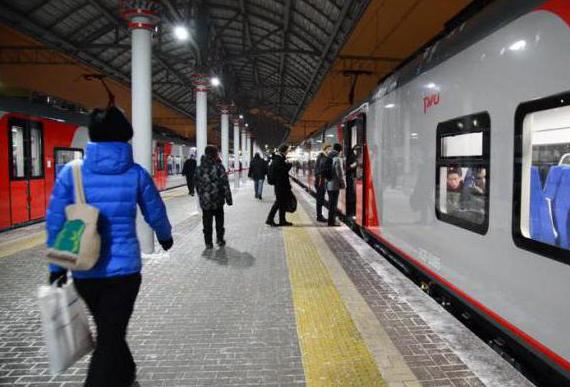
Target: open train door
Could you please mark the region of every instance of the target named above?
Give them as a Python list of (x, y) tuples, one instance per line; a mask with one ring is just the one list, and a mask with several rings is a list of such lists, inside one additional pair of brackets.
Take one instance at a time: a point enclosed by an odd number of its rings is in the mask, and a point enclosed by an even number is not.
[(365, 133), (366, 115), (363, 111), (349, 116), (344, 126), (344, 148), (346, 164), (346, 220), (364, 226), (365, 212), (365, 174), (364, 167)]
[(9, 118), (7, 130), (8, 138), (7, 143), (8, 147), (7, 151), (9, 160), (8, 167), (10, 203), (10, 222), (12, 226), (43, 218), (45, 214), (45, 187), (44, 164), (44, 148), (43, 127), (41, 122), (17, 118)]

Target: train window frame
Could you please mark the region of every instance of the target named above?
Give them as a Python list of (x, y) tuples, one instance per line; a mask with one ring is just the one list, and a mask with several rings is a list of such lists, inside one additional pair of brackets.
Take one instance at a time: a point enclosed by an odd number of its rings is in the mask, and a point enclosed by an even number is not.
[[(42, 121), (38, 121), (15, 117), (13, 117), (8, 119), (7, 131), (8, 135), (8, 157), (9, 177), (10, 181), (23, 181), (40, 180), (45, 178), (45, 142), (43, 126)], [(12, 127), (15, 126), (23, 128), (23, 139), (24, 149), (23, 153), (24, 161), (24, 175), (21, 177), (14, 176), (13, 165), (13, 142)], [(31, 128), (35, 125), (36, 130), (38, 128), (41, 145), (39, 148), (39, 156), (41, 172), (40, 174), (32, 175), (31, 152)]]
[(569, 91), (519, 104), (515, 112), (514, 121), (514, 149), (513, 172), (512, 224), (512, 235), (515, 245), (520, 248), (566, 264), (570, 264), (570, 253), (567, 249), (536, 240), (531, 237), (523, 236), (521, 220), (522, 206), (523, 173), (522, 175), (523, 162), (524, 122), (526, 117), (530, 114), (537, 112), (546, 111), (562, 107), (570, 106), (570, 91)]
[[(491, 119), (488, 111), (484, 111), (464, 116), (463, 116), (439, 123), (436, 130), (436, 154), (435, 165), (436, 169), (435, 192), (435, 207), (436, 219), (462, 228), (485, 236), (488, 231), (489, 226), (491, 175), (490, 149)], [(484, 211), (484, 218), (482, 223), (473, 222), (466, 219), (454, 216), (442, 211), (440, 207), (440, 190), (441, 169), (455, 166), (468, 167), (484, 167), (486, 170), (486, 187), (484, 196), (485, 202)], [(443, 157), (442, 141), (446, 137), (456, 136), (474, 133), (482, 133), (482, 150), (481, 155)]]
[(80, 152), (82, 156), (82, 159), (84, 159), (85, 153), (83, 149), (82, 148), (68, 147), (54, 147), (53, 152), (53, 161), (54, 179), (58, 178), (57, 177), (57, 172), (56, 168), (57, 162), (57, 153), (61, 151), (65, 151)]

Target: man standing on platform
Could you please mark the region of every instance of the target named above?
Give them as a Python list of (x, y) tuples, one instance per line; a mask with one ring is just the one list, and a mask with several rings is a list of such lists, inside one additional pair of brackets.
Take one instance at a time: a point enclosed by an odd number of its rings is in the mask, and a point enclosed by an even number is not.
[(322, 173), (322, 169), (324, 164), (328, 157), (327, 155), (331, 148), (331, 144), (328, 143), (323, 146), (322, 151), (318, 155), (315, 164), (315, 179), (316, 203), (317, 221), (322, 222), (327, 222), (327, 220), (323, 217), (322, 212), (322, 208), (324, 204), (326, 189), (326, 180)]
[(327, 181), (326, 185), (329, 201), (329, 205), (328, 226), (341, 226), (336, 220), (336, 214), (338, 205), (339, 191), (346, 188), (342, 157), (341, 158), (342, 145), (338, 143), (334, 143), (332, 152), (329, 152), (328, 156), (332, 161), (332, 166), (331, 177)]
[[(291, 164), (286, 161), (286, 156), (290, 147), (286, 144), (281, 144), (278, 149), (278, 152), (275, 153), (269, 166), (268, 177), (270, 183), (274, 184), (275, 188), (275, 193), (276, 199), (271, 209), (265, 224), (273, 227), (278, 226), (290, 226), (293, 224), (286, 221), (286, 208), (292, 194), (291, 189), (291, 185), (289, 179), (289, 172), (292, 166)], [(277, 225), (274, 221), (274, 217), (278, 210), (279, 212), (279, 222)]]
[(232, 197), (226, 172), (222, 164), (219, 160), (218, 151), (215, 146), (207, 145), (200, 162), (200, 166), (196, 168), (195, 179), (196, 188), (199, 198), (199, 202), (203, 212), (203, 230), (206, 248), (211, 250), (213, 247), (212, 239), (213, 235), (213, 220), (215, 217), (216, 225), (216, 234), (217, 244), (221, 247), (225, 245), (224, 234), (224, 212), (223, 208), (224, 204), (233, 205)]
[(183, 166), (182, 173), (186, 178), (189, 194), (189, 195), (194, 196), (194, 176), (196, 168), (197, 163), (195, 157), (195, 153), (191, 153), (190, 158), (186, 160)]
[(257, 151), (251, 163), (248, 175), (254, 182), (255, 198), (262, 200), (263, 185), (267, 171), (267, 163), (261, 158), (259, 153)]

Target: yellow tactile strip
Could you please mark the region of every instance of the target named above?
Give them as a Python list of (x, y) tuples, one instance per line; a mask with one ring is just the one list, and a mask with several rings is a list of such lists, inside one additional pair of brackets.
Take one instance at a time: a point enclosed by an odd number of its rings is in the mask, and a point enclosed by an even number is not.
[[(321, 261), (317, 250), (313, 244), (307, 231), (300, 227), (290, 227), (283, 232), (299, 338), (307, 386), (384, 386), (384, 383), (373, 358), (350, 316), (326, 268)], [(299, 222), (300, 217), (294, 214), (291, 218), (293, 222)]]
[(42, 232), (37, 232), (29, 236), (24, 237), (0, 243), (0, 258), (6, 257), (37, 246), (45, 242), (46, 236), (45, 232), (41, 231)]

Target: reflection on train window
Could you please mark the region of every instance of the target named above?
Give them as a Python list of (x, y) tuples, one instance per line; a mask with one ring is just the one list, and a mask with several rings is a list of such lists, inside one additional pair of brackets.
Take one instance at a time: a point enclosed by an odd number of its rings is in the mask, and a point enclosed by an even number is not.
[(438, 124), (437, 133), (436, 204), (437, 219), (483, 234), (488, 230), (489, 197), (489, 183), (490, 119), (487, 113), (479, 113)]
[(56, 177), (64, 166), (70, 161), (83, 158), (83, 150), (74, 148), (54, 148), (54, 172)]
[(570, 250), (570, 105), (527, 113), (522, 122), (522, 150), (520, 194), (520, 232), (524, 238), (529, 239), (561, 249)]
[(12, 179), (25, 178), (25, 163), (24, 156), (25, 158), (24, 141), (24, 128), (16, 125), (11, 125), (11, 140), (12, 158), (11, 162), (12, 170)]
[(43, 177), (43, 162), (42, 151), (43, 147), (42, 140), (42, 132), (40, 128), (32, 126), (30, 129), (30, 155), (31, 173), (31, 177)]

